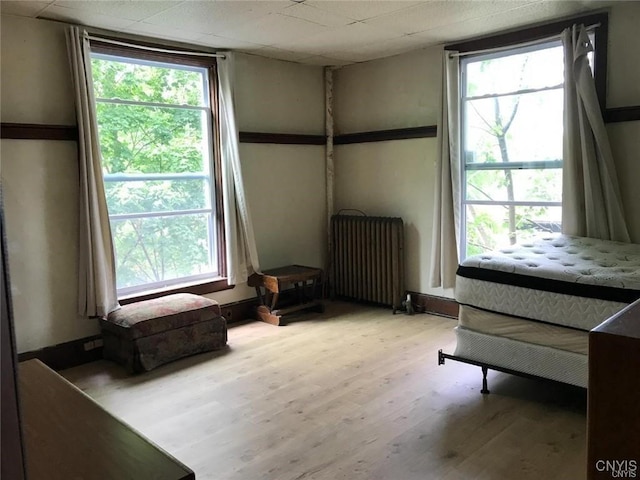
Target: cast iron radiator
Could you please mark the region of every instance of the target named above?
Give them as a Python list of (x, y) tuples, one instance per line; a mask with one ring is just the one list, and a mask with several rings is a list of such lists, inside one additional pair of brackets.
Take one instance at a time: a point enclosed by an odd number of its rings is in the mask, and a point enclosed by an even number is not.
[(392, 307), (394, 313), (400, 308), (404, 297), (404, 227), (402, 218), (341, 215), (333, 215), (331, 221), (331, 251), (332, 261), (330, 277), (331, 295), (333, 297), (373, 303)]

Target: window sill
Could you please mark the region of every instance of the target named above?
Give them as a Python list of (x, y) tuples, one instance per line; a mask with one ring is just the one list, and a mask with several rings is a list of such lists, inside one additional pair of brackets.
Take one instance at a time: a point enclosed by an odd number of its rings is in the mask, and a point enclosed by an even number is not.
[(188, 293), (200, 295), (233, 289), (235, 287), (228, 285), (226, 278), (218, 278), (214, 280), (207, 282), (183, 285), (178, 285), (146, 292), (141, 292), (121, 297), (118, 300), (121, 305), (126, 305), (131, 303), (153, 299), (172, 294), (181, 293)]

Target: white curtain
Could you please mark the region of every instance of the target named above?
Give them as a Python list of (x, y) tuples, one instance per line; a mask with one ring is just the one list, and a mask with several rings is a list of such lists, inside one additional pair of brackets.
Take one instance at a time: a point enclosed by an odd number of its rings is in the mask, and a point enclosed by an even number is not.
[(441, 117), (438, 126), (438, 155), (436, 169), (434, 220), (432, 233), (431, 286), (436, 287), (452, 288), (455, 283), (455, 275), (458, 264), (458, 255), (460, 244), (460, 170), (459, 145), (460, 141), (459, 110), (460, 86), (459, 59), (445, 50), (443, 59), (442, 102)]
[(593, 77), (588, 61), (587, 54), (594, 49), (585, 28), (576, 25), (563, 31), (562, 37), (565, 59), (565, 78), (564, 83), (565, 95), (564, 118), (562, 227), (565, 234), (620, 241), (631, 242), (625, 221), (616, 171), (609, 142), (597, 96)]
[(219, 58), (217, 63), (220, 115), (221, 151), (224, 213), (226, 248), (227, 272), (229, 286), (245, 282), (250, 274), (260, 271), (259, 262), (251, 218), (244, 190), (239, 151), (239, 137), (236, 123), (233, 92), (234, 78), (234, 58), (232, 53), (226, 51), (223, 58)]
[(115, 260), (103, 181), (96, 111), (95, 106), (88, 34), (77, 27), (71, 27), (66, 31), (68, 52), (75, 95), (76, 111), (78, 127), (79, 179), (79, 315), (91, 317), (102, 317), (119, 308), (116, 289)]

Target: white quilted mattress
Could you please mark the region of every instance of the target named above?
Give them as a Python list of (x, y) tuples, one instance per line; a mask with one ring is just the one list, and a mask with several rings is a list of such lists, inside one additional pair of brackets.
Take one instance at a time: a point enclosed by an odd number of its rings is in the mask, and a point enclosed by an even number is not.
[(459, 303), (495, 312), (586, 330), (590, 330), (634, 300), (640, 298), (640, 245), (561, 235), (556, 235), (467, 258), (459, 267), (456, 281), (455, 298)]

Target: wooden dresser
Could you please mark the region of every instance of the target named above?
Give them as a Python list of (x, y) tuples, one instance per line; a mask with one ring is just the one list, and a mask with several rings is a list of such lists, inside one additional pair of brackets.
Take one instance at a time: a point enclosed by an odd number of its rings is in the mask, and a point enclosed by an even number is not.
[(126, 424), (106, 411), (81, 391), (38, 360), (30, 360), (20, 364), (18, 375), (27, 476), (29, 480), (81, 479), (86, 480), (124, 480), (128, 479), (183, 480), (195, 479), (195, 474), (190, 469), (149, 441)]
[(588, 480), (595, 480), (617, 478), (640, 478), (640, 299), (600, 325), (589, 333), (589, 378), (588, 403)]

